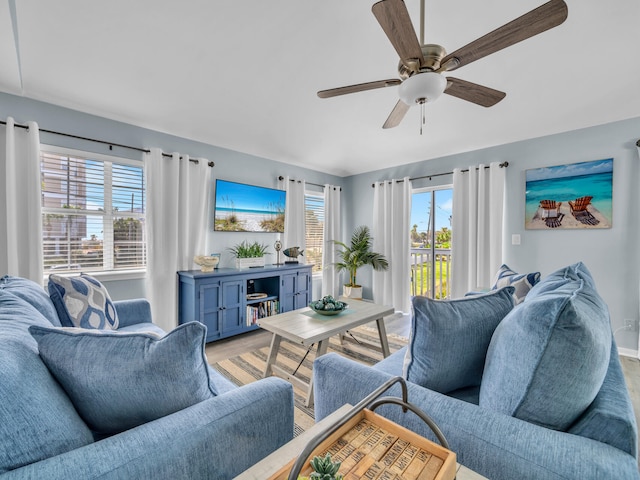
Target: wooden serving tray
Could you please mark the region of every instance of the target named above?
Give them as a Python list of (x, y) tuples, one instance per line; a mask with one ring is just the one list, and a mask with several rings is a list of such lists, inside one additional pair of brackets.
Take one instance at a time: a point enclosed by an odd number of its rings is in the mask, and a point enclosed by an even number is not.
[[(342, 462), (339, 473), (343, 475), (345, 480), (454, 480), (456, 473), (456, 457), (455, 453), (369, 410), (365, 409), (360, 412), (321, 444), (313, 451), (300, 475), (307, 478), (313, 471), (308, 461), (315, 456), (324, 456), (327, 452), (331, 454), (332, 460)], [(295, 458), (267, 480), (287, 480), (296, 458)]]

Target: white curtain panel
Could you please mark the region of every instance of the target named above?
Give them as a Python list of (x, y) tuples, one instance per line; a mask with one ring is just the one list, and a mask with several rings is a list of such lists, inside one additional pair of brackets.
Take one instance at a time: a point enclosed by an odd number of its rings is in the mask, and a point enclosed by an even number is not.
[(452, 251), (451, 295), (453, 299), (464, 296), (466, 292), (490, 287), (494, 275), (502, 263), (502, 249), (504, 205), (505, 169), (500, 167), (498, 162), (494, 162), (487, 168), (483, 165), (469, 167), (468, 171), (464, 172), (460, 169), (454, 169), (453, 178)]
[(395, 180), (375, 183), (374, 189), (373, 222), (372, 234), (373, 238), (373, 251), (384, 254), (389, 263), (389, 270), (380, 272), (374, 270), (372, 283), (373, 299), (376, 303), (391, 305), (398, 311), (409, 313), (410, 309), (410, 225), (412, 185), (408, 176), (401, 181)]
[[(639, 139), (636, 143), (638, 155), (640, 159), (640, 141)], [(639, 332), (638, 345), (638, 358), (640, 358), (640, 334)]]
[(0, 189), (3, 200), (0, 212), (0, 223), (3, 227), (0, 243), (0, 274), (7, 274), (31, 279), (39, 284), (43, 282), (42, 220), (41, 207), (40, 142), (38, 125), (34, 122), (28, 122), (28, 129), (16, 127), (13, 118), (9, 117), (6, 121), (4, 140), (0, 161), (2, 172), (0, 180)]
[[(305, 180), (291, 180), (288, 176), (284, 178), (282, 186), (286, 192), (285, 221), (285, 226), (282, 241), (283, 249), (294, 247), (298, 247), (303, 250), (306, 248), (305, 194)], [(304, 255), (297, 258), (301, 263), (305, 263)]]
[(153, 321), (168, 332), (177, 326), (177, 271), (194, 268), (193, 256), (205, 254), (207, 227), (210, 223), (208, 218), (209, 190), (211, 171), (206, 160), (200, 159), (198, 163), (191, 162), (188, 156), (175, 153), (169, 158), (163, 156), (160, 149), (152, 148), (150, 153), (144, 156), (147, 191), (147, 221), (146, 225), (148, 250), (146, 285), (146, 295), (150, 302)]
[(329, 295), (337, 298), (339, 294), (339, 284), (338, 275), (335, 269), (332, 265), (337, 261), (336, 249), (333, 240), (341, 240), (341, 192), (340, 187), (333, 186), (328, 184), (324, 186), (324, 196), (325, 216), (323, 230), (324, 246), (322, 260), (323, 267), (322, 272), (322, 296)]

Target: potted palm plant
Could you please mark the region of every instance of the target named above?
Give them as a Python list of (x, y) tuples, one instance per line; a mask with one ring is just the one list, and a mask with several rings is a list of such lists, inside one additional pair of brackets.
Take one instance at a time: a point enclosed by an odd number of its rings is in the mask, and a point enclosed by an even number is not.
[(382, 254), (371, 251), (373, 239), (367, 226), (359, 226), (354, 231), (352, 235), (350, 245), (334, 240), (333, 243), (342, 248), (337, 251), (340, 261), (333, 264), (338, 272), (345, 271), (349, 272), (349, 282), (344, 285), (344, 296), (351, 298), (358, 299), (362, 299), (362, 286), (357, 283), (356, 275), (359, 268), (364, 266), (369, 265), (376, 271), (384, 271), (388, 269), (388, 262)]

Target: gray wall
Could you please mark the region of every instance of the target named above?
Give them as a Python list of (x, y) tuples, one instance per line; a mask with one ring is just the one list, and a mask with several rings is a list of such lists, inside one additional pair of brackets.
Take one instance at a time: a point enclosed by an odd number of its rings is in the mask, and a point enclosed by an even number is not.
[[(344, 239), (348, 239), (353, 228), (358, 225), (372, 223), (373, 181), (386, 179), (419, 176), (451, 171), (455, 167), (463, 167), (496, 161), (510, 161), (507, 176), (504, 260), (517, 271), (541, 271), (544, 276), (556, 269), (576, 261), (584, 261), (593, 274), (599, 290), (609, 306), (614, 330), (624, 325), (624, 319), (638, 320), (639, 304), (639, 256), (637, 244), (640, 225), (638, 214), (638, 159), (635, 142), (640, 136), (640, 118), (590, 128), (387, 169), (351, 177), (342, 178), (202, 143), (11, 95), (0, 93), (0, 118), (13, 117), (20, 123), (34, 120), (43, 128), (145, 148), (160, 147), (166, 152), (178, 152), (215, 161), (213, 177), (271, 187), (276, 187), (278, 175), (287, 175), (320, 184), (329, 183), (343, 186), (343, 223)], [(524, 201), (525, 169), (600, 159), (614, 157), (613, 228), (605, 230), (579, 231), (536, 231), (524, 229)], [(140, 158), (141, 154), (116, 147), (111, 152), (107, 146), (43, 133), (40, 140), (44, 143), (131, 158)], [(207, 238), (209, 252), (224, 252), (230, 246), (246, 238), (270, 244), (275, 241), (275, 234), (248, 234), (213, 232), (209, 223)], [(144, 285), (141, 279), (105, 282), (115, 299), (135, 298), (144, 295)], [(619, 346), (630, 351), (638, 349), (638, 332), (618, 331), (616, 336)], [(414, 186), (445, 185), (451, 182), (450, 175), (414, 182)], [(365, 268), (361, 276), (366, 295), (370, 295), (371, 275)], [(522, 245), (511, 246), (511, 236), (514, 232), (521, 234)], [(212, 207), (212, 188), (206, 201)]]
[[(344, 204), (352, 207), (346, 212), (345, 231), (350, 232), (356, 225), (372, 223), (373, 182), (379, 180), (427, 175), (450, 171), (454, 168), (498, 161), (508, 161), (504, 239), (504, 262), (518, 272), (540, 271), (544, 276), (559, 268), (577, 261), (583, 261), (594, 275), (599, 291), (609, 306), (614, 331), (624, 325), (624, 319), (633, 319), (637, 325), (639, 313), (639, 261), (638, 244), (640, 222), (638, 213), (639, 161), (635, 142), (640, 136), (640, 117), (600, 126), (504, 145), (350, 177), (346, 178)], [(613, 212), (613, 228), (600, 230), (524, 230), (525, 194), (525, 171), (532, 168), (594, 160), (614, 157)], [(616, 333), (616, 340), (621, 348), (636, 351), (638, 347), (638, 332), (621, 330)], [(414, 186), (451, 184), (451, 175), (414, 182)], [(365, 295), (370, 294), (371, 276), (370, 269), (365, 269), (360, 278), (365, 285)], [(521, 246), (511, 246), (511, 234), (521, 234)]]
[[(274, 188), (278, 185), (277, 177), (286, 175), (322, 185), (326, 183), (342, 185), (342, 178), (303, 168), (218, 147), (154, 131), (56, 106), (11, 95), (0, 92), (0, 119), (4, 120), (11, 115), (20, 124), (35, 120), (41, 128), (143, 148), (158, 147), (168, 154), (175, 151), (198, 158), (204, 158), (216, 162), (212, 174), (212, 185), (206, 199), (210, 212), (207, 228), (207, 251), (198, 253), (206, 254), (215, 252), (222, 253), (222, 267), (234, 262), (227, 249), (243, 240), (256, 241), (272, 246), (276, 239), (276, 234), (260, 233), (214, 232), (212, 215), (213, 209), (214, 182), (216, 178)], [(106, 145), (41, 132), (41, 143), (135, 159), (142, 159), (142, 153), (118, 147), (111, 149)], [(118, 300), (145, 296), (144, 281), (139, 279), (103, 281), (113, 298)]]

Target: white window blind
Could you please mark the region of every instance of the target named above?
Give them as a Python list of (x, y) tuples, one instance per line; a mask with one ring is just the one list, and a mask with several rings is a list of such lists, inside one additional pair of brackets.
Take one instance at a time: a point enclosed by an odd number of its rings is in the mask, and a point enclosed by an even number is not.
[(142, 163), (119, 158), (43, 146), (41, 152), (41, 166), (44, 268), (45, 274), (78, 271), (117, 271), (146, 268), (145, 213), (145, 187)]
[(306, 193), (305, 198), (306, 232), (306, 247), (305, 254), (307, 263), (314, 263), (313, 272), (322, 272), (322, 251), (324, 243), (324, 238), (323, 231), (325, 214), (324, 203), (324, 197), (318, 194)]

